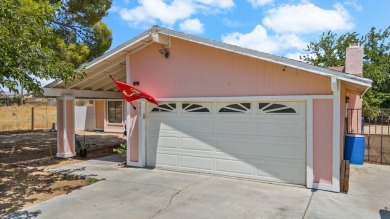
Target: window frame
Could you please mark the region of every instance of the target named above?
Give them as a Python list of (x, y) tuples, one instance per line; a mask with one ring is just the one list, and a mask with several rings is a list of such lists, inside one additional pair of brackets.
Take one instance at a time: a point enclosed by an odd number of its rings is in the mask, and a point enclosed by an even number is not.
[[(114, 100), (111, 100), (107, 101), (107, 122), (108, 124), (121, 125), (123, 124), (123, 101)], [(110, 103), (114, 103), (115, 113), (114, 111), (115, 119), (114, 117), (114, 122), (110, 122)], [(120, 103), (121, 107), (120, 106), (121, 113), (120, 122), (117, 122), (117, 118), (116, 117), (118, 113), (117, 114), (117, 110), (120, 108), (117, 105), (117, 103)]]

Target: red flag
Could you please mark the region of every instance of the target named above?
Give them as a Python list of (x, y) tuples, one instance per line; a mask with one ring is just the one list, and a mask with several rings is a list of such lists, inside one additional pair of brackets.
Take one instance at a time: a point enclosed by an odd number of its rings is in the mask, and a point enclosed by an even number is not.
[(145, 92), (135, 88), (134, 87), (122, 82), (118, 81), (116, 81), (110, 74), (110, 76), (114, 82), (120, 90), (123, 95), (128, 102), (130, 102), (143, 98), (152, 103), (156, 105), (158, 105), (157, 101), (151, 96)]

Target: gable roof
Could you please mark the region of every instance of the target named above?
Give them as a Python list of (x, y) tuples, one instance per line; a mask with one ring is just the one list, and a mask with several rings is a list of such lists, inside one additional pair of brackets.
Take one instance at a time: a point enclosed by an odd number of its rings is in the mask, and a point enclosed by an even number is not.
[[(124, 57), (129, 53), (143, 48), (147, 44), (154, 43), (149, 33), (153, 32), (204, 45), (254, 58), (290, 67), (316, 74), (329, 77), (335, 77), (340, 80), (345, 81), (350, 83), (367, 87), (371, 87), (372, 84), (372, 80), (367, 78), (341, 72), (334, 70), (312, 65), (308, 63), (287, 58), (266, 53), (250, 49), (224, 43), (203, 38), (156, 26), (154, 26), (132, 39), (107, 52), (101, 56), (86, 64), (87, 78), (84, 80), (88, 80), (88, 71), (92, 71), (103, 65), (108, 63), (123, 64), (125, 61)], [(45, 88), (64, 87), (63, 81), (57, 80), (45, 86)], [(124, 58), (121, 63), (120, 58)], [(75, 87), (74, 85), (67, 88)]]

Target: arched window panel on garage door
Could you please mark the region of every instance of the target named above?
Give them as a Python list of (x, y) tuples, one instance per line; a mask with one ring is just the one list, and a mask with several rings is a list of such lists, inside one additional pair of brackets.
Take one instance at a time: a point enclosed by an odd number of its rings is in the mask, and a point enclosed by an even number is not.
[(218, 104), (218, 108), (219, 108), (218, 112), (221, 113), (250, 113), (251, 111), (251, 103), (247, 103), (245, 102), (243, 103), (228, 103)]
[(176, 112), (177, 110), (176, 111), (177, 107), (177, 104), (175, 103), (164, 103), (166, 104), (161, 104), (152, 108), (151, 111), (152, 113), (159, 112)]
[(261, 102), (259, 103), (258, 104), (258, 112), (262, 114), (264, 113), (269, 114), (298, 114), (299, 112), (299, 108), (298, 103), (294, 102)]
[(183, 103), (182, 106), (182, 112), (195, 113), (210, 113), (211, 111), (211, 104), (203, 103)]

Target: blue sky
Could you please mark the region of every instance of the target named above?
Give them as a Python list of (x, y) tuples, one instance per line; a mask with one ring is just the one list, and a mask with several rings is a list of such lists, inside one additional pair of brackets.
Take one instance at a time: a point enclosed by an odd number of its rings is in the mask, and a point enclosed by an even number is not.
[(136, 36), (153, 25), (157, 25), (198, 36), (254, 49), (274, 54), (297, 59), (309, 42), (318, 40), (321, 33), (331, 30), (336, 33), (341, 34), (349, 32), (367, 33), (372, 26), (383, 29), (390, 25), (390, 0), (343, 0), (339, 1), (327, 0), (203, 0), (114, 0), (108, 16), (103, 19), (113, 31), (113, 48)]
[[(342, 0), (338, 1), (332, 0), (114, 0), (108, 15), (103, 19), (112, 30), (113, 38), (111, 49), (127, 41), (155, 25), (164, 27), (214, 40), (228, 43), (286, 57), (296, 59), (305, 52), (306, 45), (311, 41), (317, 41), (322, 33), (331, 30), (335, 33), (341, 34), (349, 32), (367, 33), (372, 26), (382, 30), (390, 25), (390, 0)], [(42, 87), (53, 80), (41, 80)]]

